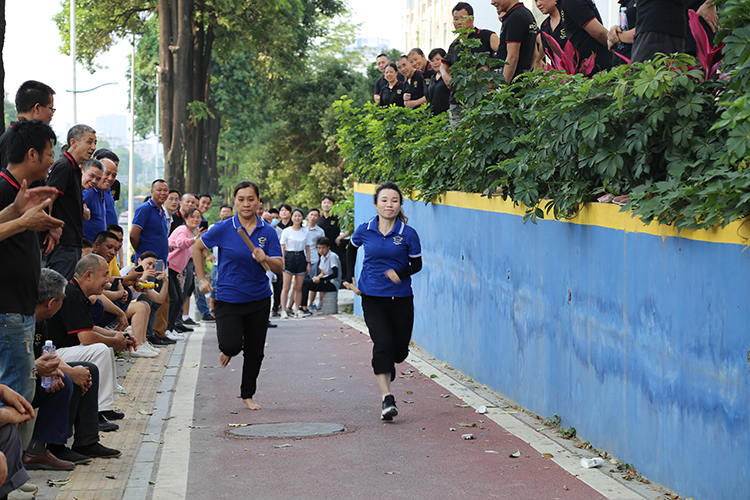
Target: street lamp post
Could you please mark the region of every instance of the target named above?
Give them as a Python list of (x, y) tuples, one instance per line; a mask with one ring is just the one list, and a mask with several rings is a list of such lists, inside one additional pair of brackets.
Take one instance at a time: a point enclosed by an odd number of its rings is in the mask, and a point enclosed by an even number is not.
[[(129, 160), (128, 185), (128, 235), (132, 230), (132, 225), (134, 213), (133, 205), (134, 201), (134, 157), (135, 113), (135, 100), (134, 96), (135, 88), (135, 71), (136, 73), (135, 62), (136, 49), (135, 42), (135, 33), (133, 33), (132, 46), (131, 69), (130, 109), (131, 113), (130, 120), (130, 137)], [(126, 261), (130, 263), (131, 253), (131, 249), (130, 245), (126, 245), (127, 250), (126, 255)]]
[(76, 49), (77, 51), (76, 42), (76, 0), (70, 0), (70, 50), (72, 62), (73, 112), (73, 125), (77, 125), (77, 97), (76, 74)]

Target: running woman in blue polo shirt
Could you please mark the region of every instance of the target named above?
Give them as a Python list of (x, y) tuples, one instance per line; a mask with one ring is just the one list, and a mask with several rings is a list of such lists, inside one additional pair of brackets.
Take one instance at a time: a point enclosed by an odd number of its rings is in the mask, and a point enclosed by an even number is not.
[[(218, 247), (218, 268), (215, 297), (215, 313), (221, 365), (225, 368), (231, 359), (243, 350), (243, 368), (240, 396), (250, 410), (260, 409), (260, 405), (253, 400), (256, 389), (256, 383), (263, 359), (271, 302), (272, 291), (262, 263), (267, 263), (273, 273), (281, 273), (283, 269), (282, 253), (276, 230), (256, 214), (260, 198), (258, 185), (250, 181), (241, 181), (234, 189), (234, 201), (237, 211), (236, 215), (213, 225), (193, 246), (193, 259), (201, 293), (209, 293), (212, 289), (210, 282), (205, 278), (203, 249)], [(256, 248), (252, 252), (237, 231), (243, 230)]]
[(365, 247), (365, 256), (359, 282), (364, 316), (373, 344), (372, 367), (382, 394), (381, 420), (391, 421), (398, 413), (395, 400), (389, 385), (395, 378), (395, 363), (401, 363), (406, 359), (412, 331), (414, 315), (413, 295), (410, 276), (420, 271), (422, 266), (420, 241), (417, 232), (407, 224), (407, 219), (402, 210), (402, 194), (396, 183), (384, 182), (377, 187), (374, 197), (374, 202), (378, 215), (355, 229), (347, 251), (348, 276), (352, 276), (351, 284), (346, 283), (347, 288), (354, 288), (354, 265), (358, 247)]

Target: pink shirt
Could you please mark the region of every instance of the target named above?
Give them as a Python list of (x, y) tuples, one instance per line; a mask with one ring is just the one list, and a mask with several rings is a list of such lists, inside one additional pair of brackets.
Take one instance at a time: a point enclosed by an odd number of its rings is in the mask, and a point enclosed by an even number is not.
[(194, 236), (192, 232), (184, 223), (172, 232), (168, 239), (170, 247), (175, 247), (169, 252), (168, 259), (169, 268), (178, 273), (182, 273), (192, 255), (193, 242), (191, 241)]

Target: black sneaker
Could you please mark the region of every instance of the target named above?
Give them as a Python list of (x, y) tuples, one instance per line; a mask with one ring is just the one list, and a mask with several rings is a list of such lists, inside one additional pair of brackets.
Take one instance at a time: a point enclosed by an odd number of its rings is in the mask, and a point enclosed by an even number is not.
[(61, 460), (68, 461), (78, 465), (85, 465), (91, 463), (92, 459), (85, 455), (78, 453), (63, 445), (55, 444), (48, 444), (47, 449), (54, 455)]
[(277, 309), (272, 311), (272, 317), (280, 317), (280, 311)]
[(398, 415), (398, 411), (396, 405), (395, 399), (393, 395), (389, 394), (384, 398), (382, 405), (381, 420), (386, 421), (392, 421), (393, 417)]
[(167, 337), (159, 337), (155, 335), (148, 335), (147, 338), (148, 341), (155, 346), (163, 347), (169, 345), (174, 344), (177, 342)]
[(199, 326), (199, 323), (195, 322), (192, 318), (187, 318), (189, 319), (183, 319), (182, 323), (185, 325), (192, 326)]
[(202, 315), (202, 320), (208, 322), (213, 322), (215, 321), (215, 317), (213, 314), (209, 313), (203, 316)]
[(119, 411), (115, 410), (103, 410), (105, 411), (100, 411), (99, 414), (105, 417), (109, 420), (115, 420), (124, 419), (125, 415), (124, 412)]
[(183, 324), (176, 324), (174, 327), (174, 331), (181, 333), (186, 333), (195, 331), (193, 329)]
[(97, 442), (89, 445), (77, 447), (73, 445), (73, 451), (91, 458), (118, 458), (122, 453), (118, 450), (105, 447), (101, 443)]
[(99, 414), (98, 419), (98, 426), (100, 432), (113, 432), (119, 430), (119, 425), (114, 423), (110, 421), (103, 415)]

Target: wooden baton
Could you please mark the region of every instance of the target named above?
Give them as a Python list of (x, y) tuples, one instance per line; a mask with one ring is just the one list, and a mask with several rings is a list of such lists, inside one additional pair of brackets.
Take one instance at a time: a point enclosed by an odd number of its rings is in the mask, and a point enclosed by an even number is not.
[[(253, 252), (256, 248), (248, 236), (244, 228), (245, 227), (239, 227), (237, 230), (239, 234), (246, 244)], [(268, 271), (270, 268), (267, 262), (263, 261), (261, 264), (264, 269)]]

